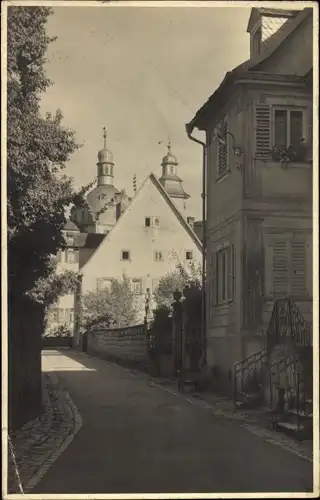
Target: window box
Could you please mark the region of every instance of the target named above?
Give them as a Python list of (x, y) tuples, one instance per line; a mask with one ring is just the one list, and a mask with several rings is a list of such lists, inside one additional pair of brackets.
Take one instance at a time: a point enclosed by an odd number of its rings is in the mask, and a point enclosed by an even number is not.
[(303, 163), (307, 161), (308, 153), (308, 147), (305, 142), (301, 141), (300, 145), (294, 146), (289, 146), (288, 148), (282, 147), (274, 147), (271, 151), (271, 157), (274, 162), (287, 163)]

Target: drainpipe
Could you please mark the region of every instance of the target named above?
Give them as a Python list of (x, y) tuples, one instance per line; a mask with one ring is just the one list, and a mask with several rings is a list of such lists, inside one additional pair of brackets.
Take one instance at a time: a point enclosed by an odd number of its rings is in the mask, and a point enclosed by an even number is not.
[(201, 320), (202, 338), (202, 342), (204, 361), (206, 365), (207, 359), (207, 351), (206, 324), (206, 296), (205, 292), (206, 284), (206, 238), (206, 186), (206, 148), (207, 144), (197, 139), (191, 135), (194, 127), (190, 124), (186, 124), (185, 126), (188, 137), (190, 140), (201, 145), (203, 150), (202, 169), (202, 222), (203, 226), (202, 251), (202, 316)]

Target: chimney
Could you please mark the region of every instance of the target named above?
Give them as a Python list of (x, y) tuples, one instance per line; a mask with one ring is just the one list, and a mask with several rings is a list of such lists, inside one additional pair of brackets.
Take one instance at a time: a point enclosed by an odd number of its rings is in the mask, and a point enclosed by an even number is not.
[(190, 216), (188, 217), (187, 218), (187, 222), (192, 229), (194, 228), (194, 226), (195, 218)]
[(250, 59), (258, 56), (268, 44), (269, 40), (277, 32), (278, 32), (287, 21), (292, 19), (301, 11), (297, 10), (290, 10), (266, 8), (252, 8), (248, 24), (247, 31), (250, 35)]

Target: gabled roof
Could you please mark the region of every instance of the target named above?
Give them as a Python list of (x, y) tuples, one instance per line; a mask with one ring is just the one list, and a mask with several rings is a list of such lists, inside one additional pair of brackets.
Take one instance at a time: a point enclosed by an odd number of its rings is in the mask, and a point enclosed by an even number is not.
[(81, 248), (97, 248), (106, 236), (106, 234), (96, 233), (81, 233), (77, 235), (76, 236), (74, 240), (74, 246)]
[(260, 17), (260, 16), (267, 15), (273, 16), (277, 17), (282, 15), (284, 17), (294, 17), (300, 11), (296, 10), (292, 10), (278, 9), (261, 7), (257, 8), (255, 7), (251, 9), (250, 19), (249, 17), (249, 19), (247, 29), (247, 33), (250, 33), (252, 29)]
[[(157, 178), (152, 172), (146, 178), (138, 190), (136, 194), (127, 208), (121, 215), (114, 226), (107, 235), (99, 235), (104, 236), (103, 240), (107, 243), (110, 236), (117, 227), (122, 223), (130, 209), (133, 207), (140, 194), (149, 180), (157, 189), (159, 193), (171, 209), (178, 219), (183, 228), (185, 229), (196, 245), (201, 252), (202, 250), (202, 244), (198, 237), (177, 208)], [(81, 269), (83, 269), (94, 256), (98, 248), (84, 264)]]
[[(258, 56), (251, 58), (239, 65), (231, 71), (226, 73), (225, 77), (218, 88), (209, 98), (202, 107), (198, 110), (196, 114), (189, 124), (187, 124), (187, 129), (190, 130), (194, 127), (199, 125), (208, 109), (217, 106), (218, 107), (222, 107), (225, 100), (225, 92), (233, 86), (237, 79), (242, 78), (249, 78), (251, 73), (254, 72), (258, 73), (261, 63), (271, 57), (284, 41), (288, 39), (305, 19), (313, 14), (313, 8), (305, 8), (294, 17), (287, 20), (278, 31), (273, 34), (267, 41), (269, 43), (265, 43), (264, 48)], [(300, 79), (296, 77), (297, 81)]]

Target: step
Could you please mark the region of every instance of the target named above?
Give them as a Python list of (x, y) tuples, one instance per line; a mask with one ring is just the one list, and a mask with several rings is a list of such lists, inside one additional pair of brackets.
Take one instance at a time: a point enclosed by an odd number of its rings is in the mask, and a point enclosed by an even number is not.
[(300, 424), (299, 426), (295, 423), (279, 421), (279, 422), (276, 423), (276, 426), (281, 428), (295, 432), (302, 431), (304, 428), (304, 426)]
[(307, 413), (301, 410), (299, 410), (299, 413), (296, 409), (292, 408), (287, 410), (286, 409), (286, 413), (290, 414), (291, 415), (298, 415), (303, 418), (313, 418), (313, 413)]

